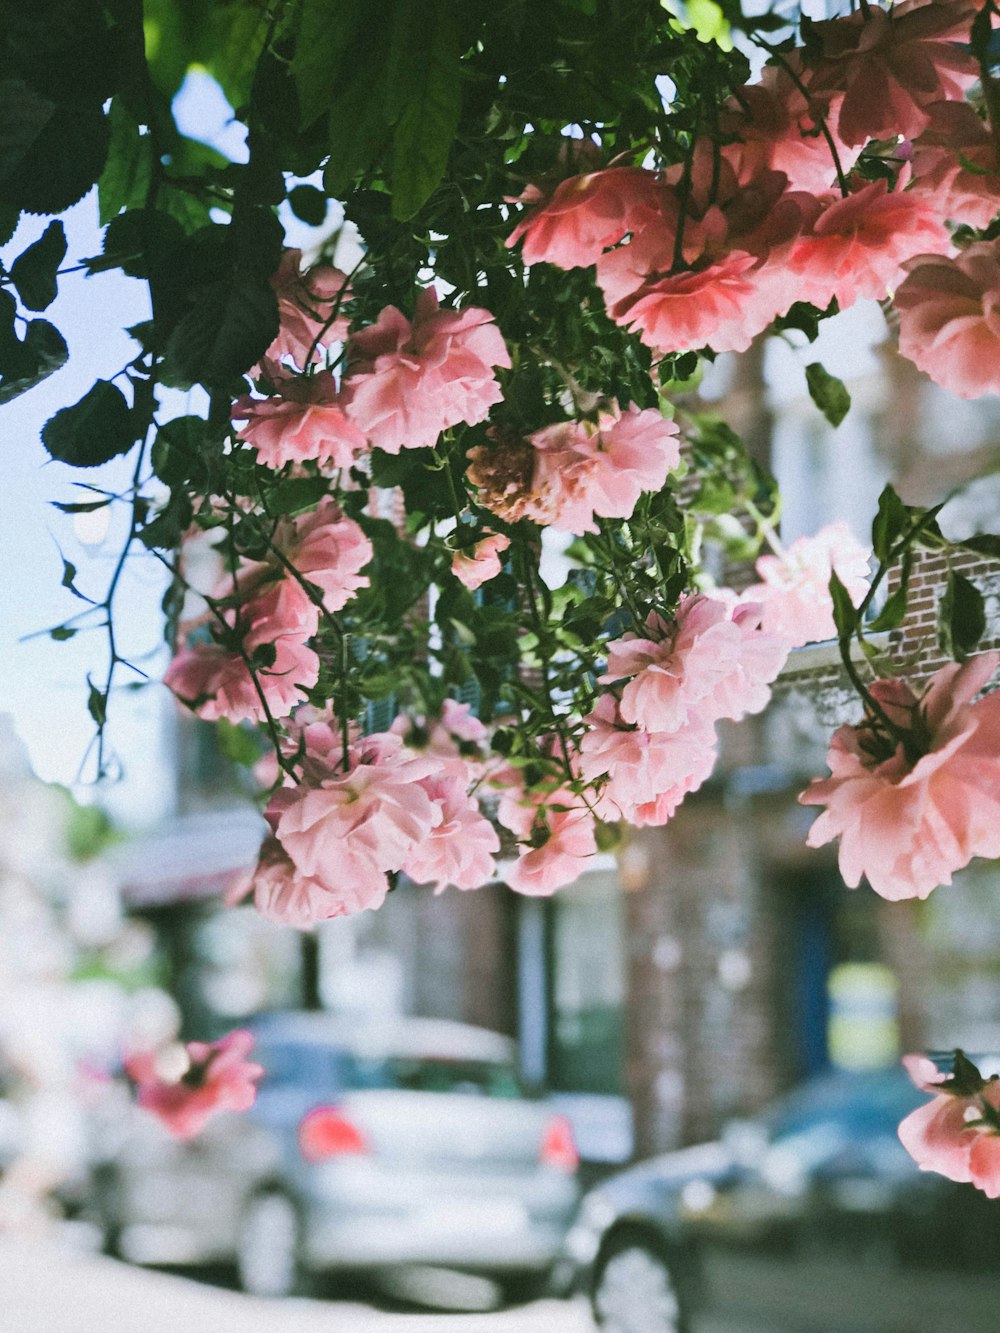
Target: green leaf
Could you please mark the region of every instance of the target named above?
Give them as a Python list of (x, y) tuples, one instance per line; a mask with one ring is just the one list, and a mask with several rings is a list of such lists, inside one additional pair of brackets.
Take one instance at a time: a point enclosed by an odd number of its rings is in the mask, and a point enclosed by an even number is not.
[(174, 387), (190, 387), (197, 383), (228, 389), (236, 379), (257, 363), (278, 334), (277, 299), (267, 282), (237, 278), (211, 283), (196, 294), (192, 308), (178, 323), (166, 345), (166, 370)]
[(43, 427), (42, 440), (53, 459), (78, 467), (95, 467), (127, 452), (135, 442), (136, 436), (131, 413), (125, 398), (119, 389), (107, 380), (99, 379), (80, 401), (57, 412)]
[(908, 590), (904, 587), (898, 587), (888, 598), (878, 614), (866, 627), (867, 631), (876, 633), (897, 628), (904, 618), (908, 603)]
[(327, 197), (313, 186), (301, 185), (292, 189), (288, 196), (288, 202), (295, 216), (308, 225), (319, 226), (324, 222), (327, 210)]
[(254, 730), (233, 724), (223, 717), (216, 722), (216, 733), (220, 748), (225, 756), (235, 763), (245, 767), (252, 767), (261, 757), (262, 751), (258, 735)]
[(87, 682), (89, 688), (88, 699), (88, 711), (99, 728), (103, 728), (107, 719), (107, 695), (96, 687), (88, 675)]
[(44, 311), (57, 296), (57, 271), (66, 253), (67, 246), (64, 228), (61, 221), (53, 221), (48, 226), (42, 236), (25, 250), (14, 262), (10, 271), (10, 276), (24, 306), (33, 311)]
[(833, 614), (838, 633), (838, 638), (842, 641), (849, 640), (854, 633), (858, 622), (858, 615), (848, 592), (835, 571), (833, 571), (828, 584), (833, 604)]
[(24, 339), (0, 350), (0, 404), (9, 401), (30, 389), (66, 364), (69, 355), (66, 343), (57, 329), (45, 319), (35, 319), (28, 324)]
[(811, 398), (832, 426), (838, 427), (850, 409), (851, 402), (850, 395), (842, 381), (828, 373), (820, 363), (814, 362), (806, 366), (806, 381)]
[[(44, 214), (60, 213), (83, 197), (100, 176), (106, 160), (110, 135), (108, 122), (99, 105), (67, 105), (51, 106), (51, 114), (15, 168), (5, 175), (0, 169), (0, 193), (6, 202), (29, 213)], [(3, 157), (3, 129), (0, 125), (0, 162)]]
[(151, 137), (141, 134), (139, 124), (127, 109), (122, 99), (117, 97), (112, 100), (109, 113), (110, 137), (107, 161), (98, 182), (99, 221), (103, 227), (124, 209), (143, 207), (150, 188), (153, 149)]
[(984, 634), (986, 626), (985, 608), (982, 595), (972, 582), (955, 571), (950, 569), (945, 591), (938, 605), (937, 627), (939, 645), (944, 653), (955, 660), (962, 661), (975, 649)]
[(6, 245), (12, 238), (17, 228), (20, 218), (20, 209), (0, 203), (0, 246)]
[(327, 478), (321, 476), (286, 478), (268, 490), (266, 500), (268, 511), (274, 514), (293, 516), (312, 509), (323, 497), (329, 493), (330, 483)]
[(872, 531), (872, 545), (876, 559), (883, 563), (888, 563), (893, 546), (910, 526), (909, 512), (894, 490), (891, 484), (887, 484), (880, 495), (877, 514), (873, 522)]
[(56, 627), (49, 631), (49, 637), (53, 640), (59, 642), (66, 641), (75, 636), (78, 631), (76, 627), (64, 625)]
[(432, 7), (433, 17), (425, 15), (430, 37), (430, 46), (422, 62), (414, 61), (421, 77), (397, 121), (393, 137), (392, 168), (392, 214), (398, 220), (408, 220), (423, 205), (443, 176), (458, 125), (461, 109), (461, 71), (458, 33), (447, 0), (436, 0)]
[(366, 26), (366, 10), (370, 21), (377, 20), (377, 14), (372, 14), (364, 0), (343, 0), (337, 7), (336, 18), (331, 13), (330, 0), (303, 0), (298, 37), (292, 64), (292, 71), (297, 89), (303, 126), (308, 126), (331, 108), (341, 95), (343, 69), (348, 53), (357, 54), (364, 50), (367, 43), (358, 41), (359, 35)]
[(1000, 560), (1000, 536), (986, 533), (978, 533), (957, 544), (989, 558)]

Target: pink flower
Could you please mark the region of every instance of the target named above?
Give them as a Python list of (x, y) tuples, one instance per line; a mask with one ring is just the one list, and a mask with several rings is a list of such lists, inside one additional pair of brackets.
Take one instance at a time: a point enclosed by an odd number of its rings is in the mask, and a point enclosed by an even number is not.
[(862, 186), (844, 198), (831, 194), (802, 206), (812, 210), (811, 224), (792, 245), (786, 264), (801, 283), (799, 298), (824, 308), (834, 295), (842, 309), (863, 298), (882, 299), (895, 284), (905, 261), (922, 252), (947, 251), (951, 239), (935, 207), (917, 193), (897, 189), (890, 193), (885, 179)]
[(1000, 209), (1000, 162), (992, 135), (973, 107), (965, 102), (942, 102), (929, 107), (930, 123), (913, 145), (913, 192), (925, 195), (943, 218), (984, 230)]
[(276, 361), (287, 355), (302, 369), (318, 355), (317, 341), (323, 344), (342, 341), (347, 335), (349, 321), (340, 314), (340, 306), (351, 296), (347, 278), (338, 268), (326, 265), (317, 265), (302, 274), (301, 267), (301, 250), (286, 248), (278, 269), (269, 281), (278, 298), (280, 332), (266, 355)]
[(484, 583), (496, 577), (501, 571), (500, 554), (510, 546), (510, 538), (501, 534), (489, 534), (473, 546), (458, 550), (454, 553), (451, 566), (452, 572), (467, 589), (476, 590)]
[(385, 873), (400, 870), (416, 844), (426, 839), (441, 817), (441, 810), (429, 797), (421, 782), (439, 772), (441, 766), (432, 756), (416, 757), (406, 750), (399, 736), (383, 733), (369, 736), (349, 747), (349, 768), (322, 778), (317, 785), (283, 788), (274, 795), (266, 813), (276, 836), (301, 876), (319, 881), (337, 894), (347, 890), (365, 904), (385, 892)]
[(478, 888), (496, 878), (495, 854), (501, 846), (496, 831), (480, 811), (475, 799), (467, 794), (465, 781), (460, 777), (429, 777), (421, 784), (438, 811), (439, 818), (427, 837), (414, 845), (401, 869), (417, 883), (433, 883), (439, 892), (449, 885), (462, 889)]
[[(748, 252), (735, 250), (702, 268), (671, 273), (669, 257), (660, 256), (660, 273), (646, 268), (641, 239), (608, 255), (606, 264), (598, 266), (598, 281), (605, 293), (609, 316), (618, 324), (638, 332), (643, 343), (659, 352), (677, 352), (710, 346), (717, 351), (746, 351), (752, 340), (797, 299), (794, 291), (785, 281), (759, 280), (760, 260)], [(623, 283), (621, 270), (625, 264), (637, 266), (646, 281), (620, 300), (610, 299)]]
[(972, 244), (955, 258), (933, 255), (920, 255), (905, 265), (908, 274), (895, 293), (894, 302), (900, 318), (900, 352), (942, 387), (964, 399), (1000, 391), (1000, 246), (996, 241)]
[(606, 694), (601, 696), (592, 712), (583, 718), (586, 729), (580, 741), (579, 771), (588, 781), (595, 782), (606, 774), (608, 779), (600, 793), (600, 814), (604, 817), (604, 802), (610, 803), (609, 818), (630, 820), (636, 809), (656, 802), (667, 793), (694, 790), (710, 775), (716, 758), (714, 728), (699, 720), (671, 732), (648, 732), (630, 726), (622, 720), (615, 696)]
[(246, 421), (237, 437), (256, 448), (259, 462), (276, 470), (290, 463), (313, 461), (339, 468), (349, 468), (356, 456), (367, 449), (366, 436), (346, 415), (331, 371), (322, 371), (309, 376), (287, 374), (270, 363), (265, 369), (277, 393), (262, 399), (245, 394), (233, 403), (233, 418)]
[(514, 891), (530, 896), (545, 896), (574, 881), (587, 869), (586, 861), (597, 852), (594, 814), (568, 789), (526, 791), (511, 771), (507, 770), (497, 814), (498, 821), (518, 838), (521, 848), (517, 861), (505, 876), (505, 882)]
[(914, 1111), (901, 1122), (898, 1130), (900, 1141), (922, 1170), (933, 1171), (957, 1182), (970, 1182), (991, 1198), (1000, 1197), (1000, 1087), (995, 1077), (984, 1081), (978, 1070), (960, 1052), (956, 1052), (955, 1074), (950, 1078), (925, 1057), (914, 1055), (904, 1057), (903, 1063), (916, 1085), (933, 1096), (930, 1102)]
[(835, 571), (857, 607), (868, 591), (868, 565), (871, 552), (856, 541), (846, 524), (836, 523), (824, 527), (814, 537), (797, 539), (780, 555), (763, 555), (756, 561), (756, 570), (764, 582), (749, 586), (743, 593), (743, 600), (759, 603), (762, 608), (761, 625), (765, 632), (782, 638), (792, 647), (833, 638), (836, 634), (829, 584), (831, 571)]
[(373, 874), (354, 879), (348, 877), (338, 878), (335, 886), (300, 874), (280, 843), (273, 837), (265, 840), (255, 869), (225, 896), (230, 906), (252, 891), (256, 910), (267, 919), (301, 928), (308, 928), (318, 921), (356, 913), (381, 906), (389, 887), (385, 874)]
[(630, 633), (608, 644), (608, 668), (600, 683), (628, 680), (621, 694), (621, 718), (649, 732), (674, 732), (690, 721), (709, 725), (722, 717), (735, 720), (762, 709), (770, 698), (769, 686), (783, 666), (788, 646), (760, 629), (760, 608), (752, 604), (728, 606), (725, 602), (699, 594), (682, 597), (674, 619), (668, 620), (653, 611), (647, 619), (648, 639)]
[(390, 732), (401, 737), (410, 750), (431, 756), (437, 762), (439, 775), (460, 779), (467, 787), (486, 772), (482, 747), (488, 733), (481, 721), (472, 714), (471, 706), (447, 697), (443, 702), (439, 719), (399, 714), (392, 723)]
[(347, 415), (375, 446), (395, 455), (401, 449), (433, 446), (442, 430), (462, 422), (473, 425), (486, 419), (490, 408), (503, 398), (491, 367), (512, 365), (504, 341), (488, 310), (471, 306), (461, 311), (439, 309), (434, 288), (419, 292), (412, 325), (395, 306), (385, 307), (376, 323), (354, 335), (349, 344), (348, 374), (343, 387)]
[(840, 836), (839, 864), (845, 883), (855, 888), (864, 874), (875, 891), (887, 899), (924, 898), (975, 856), (1000, 857), (1000, 694), (970, 702), (995, 672), (1000, 654), (993, 652), (972, 659), (961, 666), (952, 663), (934, 674), (923, 697), (918, 699), (902, 681), (875, 681), (869, 691), (907, 741), (907, 747), (878, 720), (869, 716), (858, 726), (844, 725), (834, 734), (827, 759), (832, 776), (816, 780), (799, 798), (802, 804), (827, 806), (810, 830), (807, 843), (815, 848)]
[(276, 543), (302, 576), (322, 590), (324, 607), (331, 613), (342, 609), (356, 594), (359, 589), (369, 586), (369, 578), (358, 573), (373, 559), (373, 546), (357, 523), (343, 515), (334, 501), (326, 496), (313, 511), (280, 525), (275, 537)]
[(960, 101), (979, 73), (970, 51), (959, 49), (955, 42), (966, 40), (975, 8), (931, 1), (917, 4), (898, 4), (890, 13), (875, 6), (838, 18), (813, 24), (811, 31), (820, 48), (817, 57), (808, 56), (804, 73), (811, 95), (843, 94), (836, 122), (837, 133), (846, 144), (860, 145), (870, 138), (892, 139), (899, 135), (913, 139), (929, 122), (928, 108), (937, 101)]
[(125, 1061), (126, 1072), (136, 1086), (138, 1104), (152, 1112), (175, 1137), (188, 1139), (198, 1134), (212, 1116), (223, 1111), (245, 1111), (253, 1105), (256, 1095), (255, 1081), (265, 1073), (261, 1066), (246, 1059), (253, 1045), (253, 1038), (249, 1032), (237, 1029), (215, 1043), (191, 1042), (186, 1045), (188, 1068), (177, 1080), (161, 1077), (156, 1056), (148, 1052), (134, 1054)]
[(550, 197), (544, 197), (538, 187), (530, 186), (517, 202), (538, 204), (518, 224), (507, 240), (506, 245), (511, 248), (523, 236), (522, 257), (525, 266), (547, 261), (565, 269), (588, 267), (595, 262), (605, 248), (615, 244), (657, 213), (659, 192), (656, 174), (643, 168), (616, 167), (570, 177), (560, 182)]
[(177, 653), (164, 676), (164, 683), (203, 719), (212, 721), (224, 717), (233, 722), (245, 720), (264, 721), (264, 701), (273, 717), (287, 717), (318, 679), (319, 659), (305, 641), (317, 632), (318, 611), (302, 588), (290, 578), (268, 584), (226, 617), (234, 633), (241, 632), (243, 652), (256, 667), (253, 675), (242, 654), (216, 642), (199, 642)]
[(670, 470), (680, 462), (676, 425), (654, 409), (639, 410), (633, 403), (624, 413), (614, 410), (600, 413), (596, 423), (570, 421), (543, 428), (529, 438), (537, 453), (532, 485), (537, 500), (527, 515), (573, 533), (597, 532), (594, 516), (630, 518), (642, 491), (660, 491)]

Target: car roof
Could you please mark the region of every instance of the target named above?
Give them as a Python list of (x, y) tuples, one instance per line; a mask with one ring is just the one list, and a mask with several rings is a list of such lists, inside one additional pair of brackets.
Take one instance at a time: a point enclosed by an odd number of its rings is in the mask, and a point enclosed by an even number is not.
[(516, 1045), (512, 1039), (496, 1032), (449, 1020), (406, 1017), (393, 1015), (382, 1018), (349, 1018), (324, 1012), (300, 1011), (263, 1014), (250, 1022), (249, 1027), (262, 1041), (342, 1048), (368, 1058), (389, 1056), (445, 1060), (466, 1060), (509, 1063), (515, 1059)]

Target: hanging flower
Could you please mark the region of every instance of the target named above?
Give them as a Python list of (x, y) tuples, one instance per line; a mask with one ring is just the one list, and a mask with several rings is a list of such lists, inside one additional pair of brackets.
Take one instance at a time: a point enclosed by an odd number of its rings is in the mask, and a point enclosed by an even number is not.
[(464, 889), (476, 889), (496, 878), (495, 854), (501, 849), (495, 828), (481, 812), (475, 799), (467, 793), (464, 777), (432, 776), (421, 784), (438, 811), (438, 819), (427, 837), (415, 844), (401, 867), (411, 879), (421, 884), (433, 884), (438, 893), (448, 886)]
[(926, 197), (942, 218), (980, 229), (987, 228), (1000, 209), (1000, 160), (995, 142), (987, 126), (970, 104), (962, 102), (942, 102), (929, 107), (930, 123), (912, 146), (913, 191)]
[(900, 318), (900, 352), (926, 373), (937, 384), (962, 398), (974, 398), (1000, 391), (1000, 242), (976, 242), (953, 258), (935, 255), (919, 255), (904, 266), (908, 274), (895, 293), (894, 302)]
[(245, 1030), (235, 1030), (215, 1043), (189, 1042), (185, 1046), (186, 1067), (178, 1077), (169, 1077), (162, 1069), (164, 1061), (152, 1052), (135, 1053), (125, 1061), (125, 1071), (135, 1085), (137, 1104), (153, 1113), (173, 1136), (184, 1139), (194, 1137), (215, 1114), (226, 1111), (245, 1111), (253, 1105), (256, 1097), (255, 1083), (264, 1073), (263, 1067), (246, 1059), (253, 1046), (253, 1036)]
[(266, 354), (276, 362), (286, 355), (302, 370), (319, 355), (319, 346), (341, 341), (347, 336), (349, 321), (339, 312), (351, 294), (346, 275), (333, 266), (323, 264), (315, 266), (303, 273), (301, 268), (302, 254), (299, 249), (285, 249), (278, 269), (269, 281), (277, 296), (280, 327), (278, 336)]
[(233, 418), (245, 422), (237, 437), (255, 448), (259, 462), (277, 471), (289, 463), (315, 462), (337, 468), (349, 468), (359, 454), (367, 450), (366, 436), (346, 415), (332, 372), (321, 371), (309, 376), (289, 374), (272, 363), (265, 363), (266, 378), (276, 392), (266, 397), (242, 396), (233, 403)]
[(330, 875), (327, 882), (301, 874), (276, 838), (270, 837), (263, 843), (255, 870), (243, 876), (230, 888), (225, 897), (227, 905), (233, 906), (252, 892), (256, 910), (267, 919), (307, 930), (318, 921), (352, 914), (380, 907), (389, 889), (385, 874), (338, 878)]
[(995, 1076), (984, 1080), (979, 1071), (960, 1051), (955, 1051), (955, 1072), (949, 1077), (928, 1058), (917, 1055), (905, 1056), (903, 1063), (917, 1087), (932, 1095), (932, 1101), (909, 1114), (899, 1125), (899, 1139), (921, 1169), (938, 1173), (953, 1181), (972, 1183), (990, 1198), (1000, 1197), (1000, 1083)]
[(834, 734), (827, 759), (832, 776), (816, 780), (800, 797), (800, 803), (827, 807), (811, 827), (807, 843), (816, 848), (840, 836), (839, 863), (844, 882), (855, 888), (864, 874), (875, 891), (887, 899), (924, 898), (976, 856), (1000, 857), (1000, 693), (971, 702), (995, 672), (1000, 655), (992, 651), (960, 665), (950, 664), (934, 674), (920, 699), (900, 680), (875, 681), (869, 691), (900, 734), (890, 736), (882, 720), (870, 715), (858, 726), (844, 725)]
[(275, 543), (294, 567), (307, 581), (320, 589), (325, 610), (332, 613), (342, 609), (356, 594), (358, 590), (369, 586), (370, 579), (359, 572), (372, 561), (374, 553), (372, 544), (355, 521), (346, 518), (331, 497), (324, 497), (315, 510), (281, 524), (275, 535)]
[(844, 522), (824, 526), (815, 536), (798, 538), (779, 555), (763, 555), (756, 561), (756, 570), (764, 582), (748, 586), (741, 599), (757, 603), (762, 607), (761, 626), (764, 631), (783, 639), (792, 647), (833, 638), (837, 634), (829, 585), (831, 572), (836, 572), (856, 607), (868, 592), (870, 550), (861, 546)]
[(491, 407), (503, 398), (492, 367), (510, 368), (511, 363), (504, 341), (489, 311), (474, 306), (459, 310), (439, 309), (434, 287), (419, 293), (412, 324), (395, 306), (387, 306), (373, 325), (353, 335), (348, 345), (348, 373), (343, 386), (346, 414), (372, 444), (394, 455), (402, 448), (432, 447), (442, 431), (461, 422), (472, 424), (485, 420)]
[(682, 597), (674, 618), (668, 619), (653, 611), (647, 619), (648, 638), (631, 632), (608, 644), (608, 666), (599, 683), (627, 682), (621, 692), (621, 719), (648, 732), (673, 732), (690, 722), (710, 725), (723, 717), (735, 720), (764, 708), (770, 697), (769, 686), (785, 663), (787, 644), (760, 629), (760, 607), (755, 604), (732, 604), (700, 594)]
[(501, 573), (500, 555), (510, 546), (510, 537), (493, 533), (486, 536), (472, 546), (455, 551), (451, 566), (452, 572), (467, 589), (475, 590)]
[(659, 206), (657, 176), (642, 168), (616, 167), (563, 179), (548, 198), (536, 186), (529, 186), (517, 202), (537, 205), (518, 224), (505, 243), (512, 248), (523, 236), (522, 259), (526, 266), (546, 261), (565, 269), (588, 267), (595, 262), (605, 248), (614, 244), (655, 216)]

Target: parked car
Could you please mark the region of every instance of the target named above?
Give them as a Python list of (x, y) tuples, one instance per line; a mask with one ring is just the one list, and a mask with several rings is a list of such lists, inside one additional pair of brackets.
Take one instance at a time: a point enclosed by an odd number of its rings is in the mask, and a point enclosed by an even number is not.
[(253, 1055), (266, 1069), (252, 1112), (216, 1117), (194, 1141), (172, 1140), (153, 1117), (135, 1108), (119, 1141), (110, 1146), (102, 1174), (101, 1207), (109, 1239), (123, 1257), (142, 1263), (196, 1264), (235, 1262), (241, 1286), (256, 1295), (278, 1296), (293, 1291), (301, 1275), (342, 1270), (368, 1271), (409, 1263), (456, 1267), (518, 1281), (547, 1274), (577, 1206), (576, 1153), (568, 1122), (541, 1102), (526, 1099), (517, 1080), (513, 1042), (498, 1034), (450, 1022), (410, 1019), (361, 1026), (319, 1012), (270, 1015), (251, 1025), (258, 1040)]
[[(898, 1121), (926, 1100), (900, 1069), (868, 1074), (833, 1073), (808, 1083), (758, 1118), (729, 1125), (719, 1141), (662, 1155), (612, 1176), (585, 1196), (555, 1272), (557, 1286), (589, 1291), (598, 1326), (607, 1333), (685, 1333), (695, 1313), (719, 1311), (717, 1274), (726, 1274), (728, 1300), (733, 1298), (733, 1274), (742, 1271), (736, 1256), (761, 1256), (788, 1280), (771, 1288), (767, 1308), (775, 1326), (809, 1327), (801, 1317), (815, 1273), (803, 1260), (811, 1256), (833, 1265), (880, 1262), (902, 1288), (901, 1263), (996, 1270), (1000, 1247), (1000, 1202), (917, 1168), (898, 1140)], [(873, 1313), (871, 1324), (843, 1321), (852, 1328), (883, 1328)], [(782, 1311), (785, 1295), (796, 1308)]]

